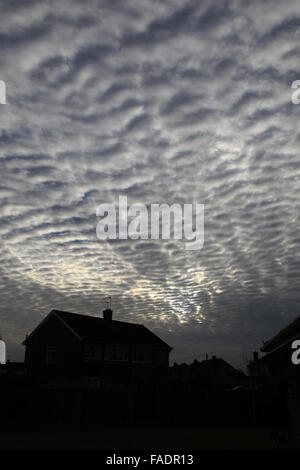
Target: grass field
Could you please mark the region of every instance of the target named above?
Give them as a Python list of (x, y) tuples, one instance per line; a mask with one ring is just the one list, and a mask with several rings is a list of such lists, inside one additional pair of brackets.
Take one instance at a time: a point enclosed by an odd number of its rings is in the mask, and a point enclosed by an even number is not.
[[(270, 434), (274, 428), (270, 427), (202, 427), (184, 426), (178, 427), (152, 426), (114, 426), (111, 425), (90, 429), (0, 429), (0, 450), (18, 450), (61, 450), (99, 450), (105, 449), (118, 450), (136, 449), (145, 450), (157, 449), (164, 450), (188, 449), (199, 450), (247, 450), (276, 449)], [(284, 449), (291, 449), (297, 447), (288, 429), (282, 429), (285, 437), (279, 448)]]

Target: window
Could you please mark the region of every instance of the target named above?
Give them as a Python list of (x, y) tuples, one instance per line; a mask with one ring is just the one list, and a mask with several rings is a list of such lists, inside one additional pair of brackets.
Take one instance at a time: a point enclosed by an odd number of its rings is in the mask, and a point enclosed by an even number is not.
[(133, 354), (133, 361), (136, 362), (140, 362), (147, 363), (152, 362), (152, 351), (148, 349), (142, 348), (135, 348)]
[(101, 345), (96, 343), (95, 344), (91, 343), (86, 343), (84, 349), (84, 357), (88, 359), (100, 359), (101, 357)]
[(82, 382), (85, 387), (90, 388), (96, 389), (101, 388), (101, 379), (98, 377), (83, 377)]
[(166, 364), (167, 360), (166, 352), (162, 350), (158, 350), (154, 351), (154, 362), (157, 364)]
[(48, 346), (46, 349), (46, 363), (49, 364), (55, 364), (56, 362), (56, 347), (54, 346)]
[(112, 344), (106, 344), (105, 347), (105, 360), (114, 361), (128, 361), (128, 348), (127, 346)]

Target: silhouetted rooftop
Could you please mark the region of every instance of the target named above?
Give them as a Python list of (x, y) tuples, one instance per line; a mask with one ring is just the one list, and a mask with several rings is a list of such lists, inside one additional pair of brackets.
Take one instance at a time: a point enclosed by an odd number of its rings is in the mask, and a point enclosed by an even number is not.
[(291, 323), (272, 338), (264, 343), (263, 347), (261, 349), (262, 352), (269, 352), (291, 340), (295, 338), (300, 335), (300, 316), (299, 316)]
[[(99, 341), (112, 342), (128, 344), (137, 344), (164, 348), (171, 350), (170, 346), (149, 330), (143, 325), (120, 321), (112, 320), (107, 321), (100, 317), (86, 315), (57, 310), (52, 310), (49, 315), (55, 314), (58, 317), (70, 327), (81, 339)], [(29, 340), (36, 330), (34, 330), (24, 343)]]
[(230, 370), (234, 373), (242, 374), (240, 373), (242, 372), (236, 369), (226, 361), (224, 359), (214, 357), (216, 358), (212, 358), (204, 360), (200, 362), (198, 360), (194, 360), (194, 362), (188, 365), (185, 363), (180, 364), (174, 363), (173, 368), (176, 369), (189, 369), (193, 370), (198, 373), (199, 372), (208, 372), (214, 370), (218, 370), (224, 368), (224, 367)]

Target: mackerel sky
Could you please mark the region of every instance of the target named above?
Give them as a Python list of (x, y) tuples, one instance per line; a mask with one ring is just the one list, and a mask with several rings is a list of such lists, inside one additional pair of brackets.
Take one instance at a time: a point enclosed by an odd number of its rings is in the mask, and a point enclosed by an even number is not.
[[(0, 105), (0, 332), (7, 343), (8, 357), (16, 361), (23, 357), (22, 340), (53, 308), (95, 315), (103, 311), (106, 296), (111, 295), (115, 319), (145, 324), (173, 347), (172, 358), (178, 362), (204, 359), (206, 353), (223, 357), (238, 367), (244, 367), (247, 355), (300, 313), (300, 187), (299, 128), (300, 106), (292, 103), (292, 82), (300, 79), (300, 1), (229, 1), (83, 0), (10, 0), (0, 2), (0, 79), (6, 82), (8, 104)], [(120, 195), (128, 197), (128, 202), (180, 204), (196, 202), (205, 205), (205, 239), (202, 251), (187, 251), (182, 240), (129, 240), (99, 241), (96, 236), (96, 207), (103, 202), (117, 204)]]

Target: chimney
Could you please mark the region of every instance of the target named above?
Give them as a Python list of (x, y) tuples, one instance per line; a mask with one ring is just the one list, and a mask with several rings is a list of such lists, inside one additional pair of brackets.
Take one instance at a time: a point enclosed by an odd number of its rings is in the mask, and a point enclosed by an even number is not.
[(103, 318), (104, 320), (110, 322), (108, 321), (112, 321), (112, 313), (113, 313), (111, 309), (110, 308), (106, 308), (103, 312)]
[(258, 354), (257, 350), (256, 352), (255, 350), (253, 353), (253, 362), (257, 362), (259, 357)]

